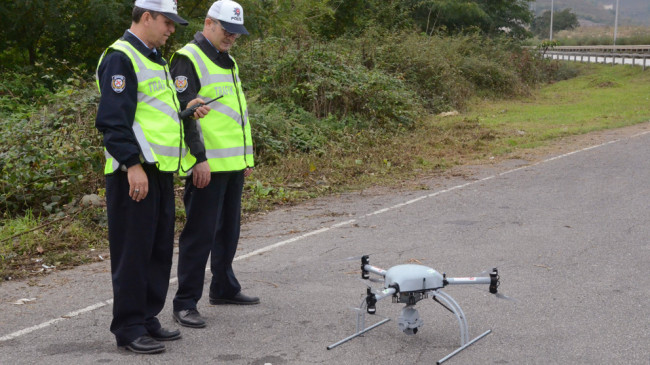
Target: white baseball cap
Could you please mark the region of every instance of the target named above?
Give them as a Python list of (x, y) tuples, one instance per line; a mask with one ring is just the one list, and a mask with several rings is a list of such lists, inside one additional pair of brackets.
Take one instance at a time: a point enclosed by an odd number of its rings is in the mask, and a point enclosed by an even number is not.
[(177, 0), (135, 0), (135, 6), (144, 9), (159, 12), (168, 18), (179, 24), (184, 25), (188, 25), (188, 22), (177, 14)]
[(227, 32), (237, 34), (243, 34), (248, 35), (249, 33), (244, 26), (244, 16), (243, 9), (239, 3), (229, 0), (220, 0), (213, 3), (209, 10), (207, 16), (219, 20), (220, 22)]

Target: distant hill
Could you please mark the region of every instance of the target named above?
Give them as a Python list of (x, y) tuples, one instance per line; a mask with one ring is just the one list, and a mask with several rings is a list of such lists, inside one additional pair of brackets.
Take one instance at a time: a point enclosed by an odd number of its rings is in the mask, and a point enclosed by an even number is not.
[[(568, 8), (572, 9), (583, 23), (598, 25), (614, 25), (616, 0), (554, 0), (554, 6), (556, 11)], [(650, 0), (619, 0), (619, 25), (650, 25)], [(531, 6), (537, 15), (549, 10), (551, 6), (551, 0), (536, 0)]]

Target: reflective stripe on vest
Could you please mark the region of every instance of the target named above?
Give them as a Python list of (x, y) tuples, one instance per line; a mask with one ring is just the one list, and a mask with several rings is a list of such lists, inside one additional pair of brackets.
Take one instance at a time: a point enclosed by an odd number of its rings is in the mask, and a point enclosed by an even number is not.
[[(241, 86), (236, 62), (234, 71), (222, 68), (213, 63), (196, 44), (188, 44), (176, 53), (191, 59), (201, 83), (202, 84), (197, 96), (207, 101), (223, 94), (222, 98), (210, 104), (212, 110), (202, 119), (197, 121), (200, 138), (206, 148), (206, 156), (212, 172), (229, 171), (237, 171), (254, 166), (252, 139), (246, 101)], [(188, 170), (197, 161), (189, 152), (182, 161), (183, 170)]]
[[(155, 163), (160, 171), (171, 172), (178, 171), (181, 155), (186, 152), (182, 145), (182, 132), (177, 110), (179, 104), (174, 88), (168, 87), (168, 76), (169, 72), (167, 66), (160, 65), (150, 60), (139, 52), (129, 43), (122, 40), (118, 40), (106, 50), (100, 59), (99, 65), (109, 50), (119, 51), (127, 55), (132, 62), (138, 83), (137, 94), (137, 106), (132, 129), (141, 150), (141, 158), (148, 163)], [(105, 174), (113, 173), (121, 165), (105, 150), (106, 161)], [(98, 76), (96, 85), (100, 86)]]

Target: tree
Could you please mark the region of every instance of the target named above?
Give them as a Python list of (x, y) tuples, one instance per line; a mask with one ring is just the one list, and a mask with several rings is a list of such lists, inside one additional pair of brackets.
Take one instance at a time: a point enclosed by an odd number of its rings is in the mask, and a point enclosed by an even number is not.
[[(553, 19), (553, 32), (564, 30), (571, 30), (579, 27), (579, 22), (575, 13), (573, 13), (571, 9), (567, 8), (558, 12), (554, 12)], [(540, 38), (548, 38), (550, 27), (550, 19), (551, 11), (546, 11), (541, 15), (535, 18), (531, 25), (531, 31)]]
[(477, 1), (481, 7), (489, 16), (488, 22), (482, 28), (486, 33), (491, 35), (500, 34), (506, 34), (512, 37), (521, 39), (529, 37), (530, 33), (526, 30), (526, 26), (530, 24), (534, 17), (528, 4), (534, 0), (481, 0)]
[(94, 69), (102, 50), (113, 40), (120, 36), (124, 29), (130, 24), (131, 0), (61, 0), (57, 1), (37, 0), (23, 0), (19, 1), (1, 1), (0, 6), (0, 15), (3, 20), (3, 27), (0, 27), (0, 45), (5, 52), (12, 50), (18, 54), (18, 60), (24, 54), (25, 64), (33, 65), (39, 62), (47, 62), (57, 59), (70, 61), (73, 65), (84, 65), (89, 69)]
[(430, 34), (437, 30), (448, 33), (456, 33), (472, 29), (477, 29), (483, 33), (489, 35), (506, 34), (516, 38), (526, 38), (529, 34), (525, 27), (532, 21), (533, 17), (528, 5), (532, 0), (369, 0), (348, 1), (342, 0), (330, 0), (330, 5), (334, 10), (334, 18), (325, 28), (323, 33), (329, 37), (351, 32), (360, 32), (369, 25), (376, 25), (388, 30), (407, 29), (415, 29)]

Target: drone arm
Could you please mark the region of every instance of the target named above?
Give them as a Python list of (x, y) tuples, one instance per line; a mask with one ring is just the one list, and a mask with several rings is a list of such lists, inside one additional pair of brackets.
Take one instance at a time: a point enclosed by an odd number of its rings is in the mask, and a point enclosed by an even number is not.
[(366, 309), (369, 314), (376, 314), (376, 303), (381, 300), (394, 294), (398, 292), (398, 289), (395, 287), (391, 287), (377, 293), (373, 293), (369, 287), (367, 290), (367, 295), (365, 301), (366, 305)]
[(361, 275), (362, 279), (369, 279), (369, 273), (371, 272), (380, 276), (385, 277), (387, 271), (373, 266), (369, 264), (369, 255), (365, 255), (361, 257)]
[(384, 277), (385, 277), (386, 273), (386, 270), (367, 264), (363, 265), (363, 271), (376, 274), (381, 276)]
[(489, 293), (495, 294), (498, 292), (498, 288), (500, 283), (500, 279), (497, 268), (495, 268), (490, 272), (489, 277), (477, 277), (455, 278), (444, 278), (444, 285), (451, 285), (474, 284), (489, 284)]
[(382, 290), (381, 293), (376, 295), (376, 300), (378, 301), (390, 296), (391, 296), (398, 292), (398, 290), (394, 287), (389, 287), (389, 288)]
[(450, 285), (454, 285), (475, 284), (491, 284), (491, 278), (489, 277), (465, 277), (463, 278), (446, 278), (447, 283)]

